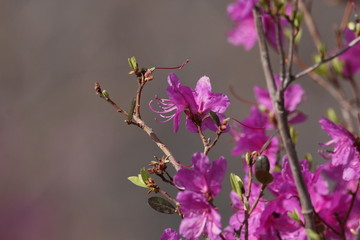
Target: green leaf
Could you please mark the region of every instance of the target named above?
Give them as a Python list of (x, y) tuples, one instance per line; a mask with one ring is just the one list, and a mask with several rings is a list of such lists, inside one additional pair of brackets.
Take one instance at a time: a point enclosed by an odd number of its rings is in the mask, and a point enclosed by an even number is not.
[(221, 125), (220, 120), (216, 113), (212, 111), (210, 111), (210, 115), (212, 119), (216, 124), (218, 126), (220, 126)]
[(130, 58), (128, 58), (128, 62), (131, 69), (135, 70), (136, 67), (137, 69), (138, 65), (135, 57), (134, 56)]
[(135, 98), (134, 98), (131, 103), (131, 105), (128, 113), (128, 117), (127, 121), (130, 123), (132, 121), (135, 108), (136, 100)]
[(145, 169), (146, 168), (142, 168), (140, 171), (140, 174), (143, 182), (145, 183), (150, 177), (148, 173)]
[(298, 211), (296, 209), (292, 212), (289, 212), (287, 213), (289, 217), (293, 219), (294, 221), (299, 222), (300, 222), (300, 219)]
[(230, 173), (230, 181), (232, 189), (232, 190), (240, 196), (244, 193), (244, 184), (240, 177), (233, 173)]
[(132, 182), (134, 184), (141, 187), (145, 188), (149, 188), (142, 180), (140, 175), (140, 177), (138, 176), (131, 176), (127, 178), (129, 179), (128, 180)]
[(289, 126), (290, 134), (291, 138), (294, 144), (295, 143), (299, 140), (298, 139), (299, 134), (298, 133), (293, 126)]
[(332, 63), (332, 65), (334, 69), (337, 74), (342, 75), (343, 73), (344, 66), (344, 62), (342, 62), (339, 58), (335, 58), (331, 61)]
[(328, 108), (327, 111), (326, 115), (329, 120), (336, 124), (339, 124), (339, 120), (335, 111), (333, 108)]
[(309, 237), (313, 240), (320, 240), (320, 237), (317, 233), (310, 229), (306, 229), (306, 233), (308, 237)]
[(102, 94), (107, 100), (109, 97), (109, 93), (105, 90), (104, 91), (103, 89)]
[(176, 208), (168, 201), (163, 198), (159, 197), (152, 197), (148, 199), (148, 204), (155, 210), (161, 213), (169, 214), (173, 214), (176, 212)]

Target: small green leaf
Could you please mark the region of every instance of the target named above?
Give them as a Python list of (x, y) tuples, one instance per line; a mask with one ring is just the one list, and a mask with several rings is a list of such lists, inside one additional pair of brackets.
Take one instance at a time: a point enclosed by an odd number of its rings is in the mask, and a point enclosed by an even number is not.
[(103, 90), (102, 93), (103, 96), (108, 99), (109, 97), (109, 93), (105, 90)]
[(287, 212), (288, 216), (294, 220), (294, 221), (298, 222), (300, 221), (300, 217), (298, 211), (296, 209), (292, 212)]
[(349, 22), (347, 26), (349, 29), (349, 30), (354, 31), (355, 31), (356, 25), (354, 22)]
[(216, 113), (212, 111), (210, 111), (210, 115), (212, 119), (216, 124), (218, 126), (220, 126), (221, 125), (220, 120)]
[(312, 153), (308, 153), (306, 154), (305, 154), (304, 158), (306, 159), (309, 164), (310, 168), (311, 168), (313, 162), (313, 158), (311, 154)]
[(299, 140), (298, 139), (299, 134), (298, 133), (293, 126), (289, 126), (290, 134), (291, 138), (294, 144), (295, 143)]
[(240, 196), (244, 193), (244, 184), (240, 177), (234, 174), (235, 173), (230, 173), (230, 181), (232, 188), (232, 190)]
[(148, 173), (145, 169), (146, 168), (142, 168), (140, 171), (140, 174), (143, 182), (145, 183), (150, 177)]
[(142, 181), (141, 177), (137, 176), (132, 176), (128, 177), (128, 180), (132, 182), (132, 183), (136, 185), (144, 188), (148, 188), (146, 184)]
[(163, 198), (159, 197), (152, 197), (148, 199), (148, 204), (155, 210), (161, 213), (169, 214), (173, 214), (176, 212), (176, 208), (168, 201)]
[(308, 237), (309, 237), (313, 240), (320, 240), (320, 237), (317, 233), (310, 229), (306, 229), (306, 233)]
[(250, 152), (246, 152), (245, 157), (246, 163), (249, 165), (250, 164), (251, 156)]
[(135, 57), (134, 56), (130, 58), (128, 58), (128, 62), (131, 69), (135, 70), (138, 66), (137, 62)]
[[(325, 63), (321, 65), (317, 68), (315, 70), (316, 73), (323, 76), (328, 76), (329, 74), (328, 64), (326, 63)], [(317, 54), (313, 57), (314, 63), (318, 63), (322, 61), (322, 57), (318, 54)]]
[(135, 108), (136, 102), (135, 98), (134, 98), (131, 103), (131, 105), (128, 113), (128, 117), (127, 121), (130, 122), (132, 121)]
[(339, 124), (339, 120), (335, 111), (333, 108), (328, 108), (327, 111), (326, 115), (329, 120), (336, 124)]
[(332, 61), (332, 65), (334, 69), (337, 74), (341, 75), (343, 74), (344, 66), (344, 62), (343, 62), (338, 58), (334, 58)]

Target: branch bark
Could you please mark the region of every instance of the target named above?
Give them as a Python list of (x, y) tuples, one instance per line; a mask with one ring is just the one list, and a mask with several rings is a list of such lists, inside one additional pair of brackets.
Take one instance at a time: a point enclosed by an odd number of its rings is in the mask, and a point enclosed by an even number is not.
[(256, 6), (253, 12), (255, 20), (259, 40), (259, 45), (260, 57), (266, 81), (275, 110), (278, 122), (278, 125), (283, 143), (288, 156), (291, 169), (300, 200), (303, 216), (304, 214), (305, 224), (306, 228), (316, 232), (315, 227), (313, 206), (302, 175), (295, 147), (292, 141), (287, 120), (287, 113), (284, 104), (284, 89), (277, 89), (275, 84), (273, 71), (271, 66), (269, 53), (263, 29), (262, 18), (260, 11)]

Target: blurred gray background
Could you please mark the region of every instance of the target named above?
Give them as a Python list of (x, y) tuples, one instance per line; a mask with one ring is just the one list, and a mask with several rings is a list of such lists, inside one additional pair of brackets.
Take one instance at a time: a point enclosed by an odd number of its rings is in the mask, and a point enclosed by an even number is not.
[[(229, 93), (228, 86), (233, 85), (237, 93), (246, 99), (254, 100), (252, 88), (255, 84), (265, 86), (256, 48), (248, 53), (227, 43), (226, 33), (233, 27), (226, 14), (226, 7), (232, 1), (194, 0), (162, 0), (142, 1), (108, 0), (99, 1), (91, 0), (2, 0), (0, 4), (0, 137), (0, 240), (72, 240), (159, 239), (163, 229), (169, 227), (178, 228), (179, 218), (174, 215), (162, 215), (148, 207), (146, 190), (133, 185), (127, 180), (128, 176), (134, 175), (155, 156), (162, 157), (161, 153), (146, 135), (135, 127), (124, 124), (124, 118), (115, 112), (111, 106), (96, 96), (93, 89), (94, 83), (99, 81), (119, 105), (127, 108), (136, 90), (136, 80), (129, 74), (127, 57), (136, 56), (141, 66), (175, 66), (190, 58), (190, 63), (181, 70), (176, 71), (183, 84), (194, 87), (200, 76), (207, 75), (211, 78), (214, 91), (228, 93), (232, 101), (227, 114), (241, 120), (248, 115), (249, 106), (237, 101)], [(310, 116), (307, 122), (296, 127), (300, 134), (298, 152), (301, 157), (309, 151), (317, 159), (321, 158), (317, 155), (318, 142), (326, 141), (326, 136), (320, 129), (317, 121), (329, 106), (337, 106), (333, 100), (307, 77), (300, 80), (307, 92), (307, 102), (300, 108)], [(201, 150), (201, 143), (197, 135), (185, 132), (183, 123), (178, 134), (172, 133), (172, 123), (161, 124), (153, 120), (155, 116), (144, 104), (143, 116), (182, 163), (189, 163), (193, 153)], [(343, 6), (332, 6), (323, 1), (315, 1), (313, 9), (322, 34), (331, 48), (334, 24), (340, 23)], [(230, 156), (233, 143), (230, 136), (225, 136), (210, 154), (211, 160), (223, 155), (228, 159), (229, 169), (238, 174), (242, 173), (239, 157)], [(157, 94), (165, 98), (166, 77), (169, 71), (155, 71), (155, 80), (145, 87), (143, 98), (145, 104)], [(224, 214), (222, 225), (226, 226), (231, 211), (229, 205), (229, 185), (226, 177), (224, 190), (216, 203)], [(300, 48), (301, 54), (309, 64), (314, 47), (305, 30), (304, 40)]]

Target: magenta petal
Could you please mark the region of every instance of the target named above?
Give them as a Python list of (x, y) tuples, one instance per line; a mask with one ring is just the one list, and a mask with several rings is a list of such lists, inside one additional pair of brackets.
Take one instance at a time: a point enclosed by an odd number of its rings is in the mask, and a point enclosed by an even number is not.
[(304, 91), (302, 87), (298, 84), (292, 84), (285, 92), (285, 108), (289, 111), (291, 112), (295, 110), (302, 101), (304, 97)]
[(177, 232), (174, 230), (170, 228), (168, 228), (164, 230), (162, 235), (160, 239), (161, 240), (181, 240), (181, 239)]
[(205, 174), (208, 170), (210, 167), (210, 162), (208, 158), (205, 154), (198, 152), (199, 153), (195, 153), (192, 158), (192, 162), (194, 167), (194, 170), (198, 171), (200, 173)]
[(273, 106), (271, 100), (268, 90), (262, 88), (257, 86), (255, 86), (254, 89), (254, 93), (258, 103), (264, 106), (265, 106), (266, 109), (273, 110)]
[(226, 172), (227, 164), (227, 163), (224, 157), (222, 157), (217, 160), (213, 162), (211, 170), (208, 173), (206, 177), (207, 177), (207, 181), (209, 182), (209, 187), (212, 193), (213, 197), (217, 195), (220, 192), (221, 188), (221, 183), (223, 180)]
[(247, 18), (242, 20), (233, 30), (231, 30), (228, 36), (228, 41), (232, 44), (237, 46), (242, 45), (243, 45), (246, 51), (251, 50), (255, 45), (257, 41), (258, 37), (258, 36), (255, 29), (254, 20), (252, 16), (251, 14), (251, 16)]
[(191, 191), (199, 193), (205, 193), (207, 190), (207, 184), (204, 177), (200, 174), (197, 173), (190, 169), (180, 169), (177, 173), (174, 178), (174, 181), (177, 187)]

